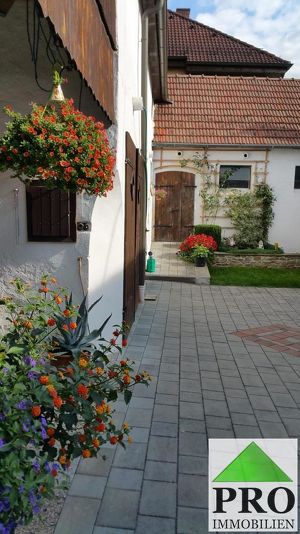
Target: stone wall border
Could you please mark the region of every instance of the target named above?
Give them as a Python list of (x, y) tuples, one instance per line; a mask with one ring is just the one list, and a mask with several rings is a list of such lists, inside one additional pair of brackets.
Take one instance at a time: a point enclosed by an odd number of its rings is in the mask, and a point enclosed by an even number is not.
[(244, 254), (234, 254), (219, 252), (214, 253), (214, 266), (230, 267), (237, 266), (276, 268), (300, 268), (300, 253), (276, 254), (264, 254), (258, 255)]

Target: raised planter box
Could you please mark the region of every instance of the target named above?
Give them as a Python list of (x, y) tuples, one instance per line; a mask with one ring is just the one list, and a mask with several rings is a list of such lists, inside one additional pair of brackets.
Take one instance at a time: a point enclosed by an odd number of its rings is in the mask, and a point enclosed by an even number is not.
[(214, 255), (214, 266), (225, 266), (231, 267), (235, 266), (277, 268), (300, 268), (300, 253), (280, 254), (267, 254), (265, 253), (260, 255), (242, 254), (235, 254), (216, 252)]

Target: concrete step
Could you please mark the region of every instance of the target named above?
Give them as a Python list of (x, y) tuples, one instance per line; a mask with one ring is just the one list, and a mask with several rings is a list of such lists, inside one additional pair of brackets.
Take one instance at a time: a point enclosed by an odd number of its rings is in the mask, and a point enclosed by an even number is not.
[(197, 267), (192, 263), (187, 262), (182, 259), (176, 254), (179, 244), (175, 243), (153, 242), (151, 248), (153, 256), (156, 260), (156, 269), (155, 273), (150, 273), (146, 272), (146, 279), (149, 280), (175, 281), (200, 285), (210, 285), (210, 274), (207, 266), (201, 267)]

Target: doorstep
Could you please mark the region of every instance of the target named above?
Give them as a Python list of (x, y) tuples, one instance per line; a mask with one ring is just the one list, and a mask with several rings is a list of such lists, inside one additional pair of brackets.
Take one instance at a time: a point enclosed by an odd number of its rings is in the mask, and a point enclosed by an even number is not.
[(200, 285), (210, 285), (210, 274), (207, 266), (201, 267), (197, 267), (193, 264), (182, 260), (177, 254), (179, 243), (161, 242), (153, 242), (151, 246), (151, 250), (153, 253), (153, 257), (156, 261), (156, 271), (153, 273), (146, 272), (146, 280), (154, 280), (169, 281), (182, 282)]

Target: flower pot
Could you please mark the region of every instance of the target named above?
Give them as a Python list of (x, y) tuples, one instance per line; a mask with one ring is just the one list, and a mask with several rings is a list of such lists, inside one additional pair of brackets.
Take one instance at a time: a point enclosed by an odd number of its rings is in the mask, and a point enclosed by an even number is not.
[(201, 256), (197, 256), (195, 260), (195, 266), (198, 267), (204, 267), (206, 264), (206, 258)]

